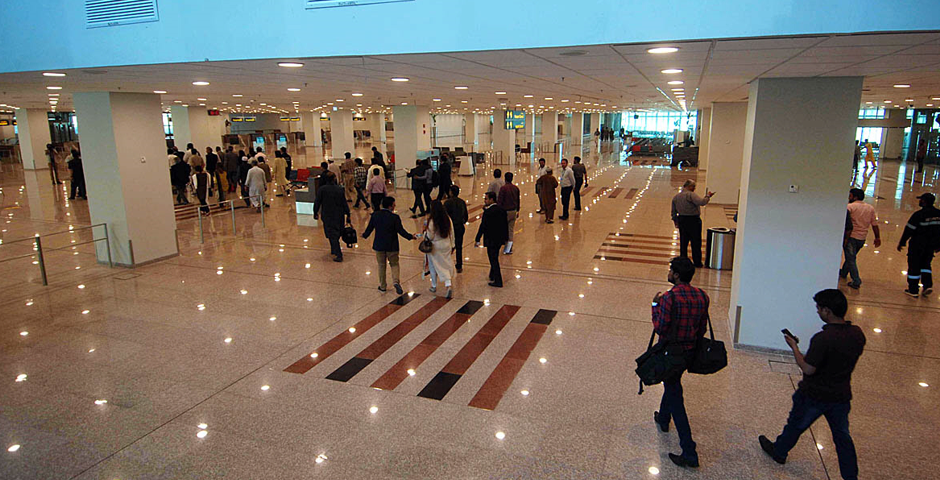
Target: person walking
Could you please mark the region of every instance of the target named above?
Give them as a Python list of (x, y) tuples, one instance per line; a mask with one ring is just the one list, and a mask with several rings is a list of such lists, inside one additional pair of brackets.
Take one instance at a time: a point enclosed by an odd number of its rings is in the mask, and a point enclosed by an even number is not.
[(58, 164), (56, 160), (56, 153), (54, 148), (52, 144), (47, 144), (45, 153), (46, 153), (48, 165), (50, 170), (50, 178), (53, 185), (58, 185), (63, 183), (59, 179), (58, 168)]
[(484, 202), (484, 210), (474, 244), (479, 248), (482, 237), (490, 265), (489, 280), (489, 286), (501, 288), (503, 284), (499, 262), (499, 255), (500, 249), (506, 242), (508, 238), (508, 226), (506, 214), (496, 203), (496, 195), (491, 192), (486, 192)]
[(235, 193), (239, 183), (239, 167), (241, 156), (235, 152), (233, 147), (229, 146), (224, 156), (224, 166), (226, 173), (226, 178), (229, 185), (229, 193)]
[(247, 154), (240, 150), (238, 155), (240, 159), (239, 162), (239, 167), (237, 175), (241, 197), (244, 199), (246, 206), (251, 206), (251, 202), (249, 196), (249, 190), (247, 181), (248, 177), (248, 173), (252, 167), (248, 160)]
[(189, 148), (189, 156), (187, 162), (192, 170), (195, 171), (196, 166), (201, 166), (205, 172), (206, 162), (198, 151), (194, 148)]
[(571, 168), (574, 174), (575, 179), (574, 196), (575, 205), (574, 210), (579, 212), (581, 209), (581, 188), (587, 186), (586, 177), (586, 167), (581, 162), (581, 158), (578, 156), (573, 156), (574, 164)]
[(271, 170), (275, 188), (276, 196), (290, 196), (290, 183), (287, 178), (288, 170), (288, 166), (286, 161), (280, 151), (276, 151)]
[[(669, 291), (656, 293), (652, 301), (652, 321), (654, 329), (661, 342), (668, 340), (682, 346), (687, 366), (693, 359), (697, 341), (705, 335), (708, 321), (709, 297), (703, 290), (690, 285), (695, 273), (695, 268), (691, 260), (686, 257), (675, 257), (670, 262), (667, 280), (674, 285)], [(668, 454), (671, 461), (681, 467), (699, 467), (699, 460), (684, 403), (681, 379), (684, 369), (663, 381), (664, 390), (659, 411), (654, 412), (653, 417), (654, 421), (662, 432), (668, 432), (671, 420), (675, 425), (682, 454)]]
[(371, 163), (371, 164), (375, 165), (379, 165), (384, 168), (385, 164), (383, 155), (374, 145), (371, 149), (373, 153), (373, 157)]
[(433, 200), (429, 210), (429, 217), (425, 225), (425, 237), (432, 242), (432, 251), (426, 254), (429, 266), (431, 283), (430, 292), (435, 293), (439, 282), (443, 282), (446, 289), (446, 298), (452, 298), (453, 294), (452, 287), (452, 279), (455, 274), (455, 268), (452, 256), (455, 249), (455, 242), (451, 220), (441, 200)]
[(707, 192), (703, 198), (695, 194), (696, 184), (695, 180), (685, 180), (682, 189), (672, 200), (671, 217), (676, 227), (679, 231), (680, 241), (680, 257), (688, 257), (688, 248), (691, 244), (692, 258), (695, 268), (702, 268), (701, 236), (702, 228), (701, 212), (700, 207), (708, 204), (715, 192)]
[(877, 216), (873, 206), (864, 202), (865, 195), (864, 191), (858, 188), (852, 188), (849, 193), (849, 203), (847, 207), (852, 225), (852, 230), (846, 229), (843, 244), (843, 250), (845, 259), (839, 273), (840, 279), (845, 279), (851, 274), (852, 281), (846, 285), (857, 290), (861, 284), (857, 263), (857, 254), (864, 247), (868, 229), (871, 228), (875, 236), (874, 243), (875, 249), (881, 246), (880, 231)]
[(826, 324), (811, 338), (809, 347), (804, 357), (798, 345), (799, 340), (785, 332), (784, 339), (792, 351), (795, 361), (804, 375), (792, 397), (793, 404), (786, 423), (780, 435), (773, 442), (763, 435), (758, 436), (760, 447), (777, 463), (784, 464), (790, 451), (796, 444), (800, 436), (821, 416), (825, 416), (835, 445), (841, 475), (844, 480), (857, 480), (858, 470), (856, 450), (849, 429), (849, 414), (852, 396), (851, 385), (851, 375), (864, 349), (866, 342), (865, 335), (859, 327), (844, 319), (848, 306), (845, 295), (837, 289), (826, 289), (816, 293), (813, 298), (818, 316)]
[(266, 161), (266, 156), (262, 155), (256, 155), (256, 160), (258, 160), (258, 167), (264, 171), (265, 177), (265, 191), (271, 191), (272, 189), (273, 176), (272, 171), (270, 167)]
[(207, 201), (210, 179), (209, 175), (204, 171), (202, 165), (197, 165), (194, 169), (194, 173), (192, 179), (196, 196), (201, 206), (200, 209), (200, 214), (208, 215), (210, 212)]
[(505, 182), (502, 178), (502, 173), (501, 169), (497, 168), (493, 172), (493, 179), (488, 186), (487, 192), (491, 192), (497, 195), (497, 198), (500, 190), (505, 183)]
[[(356, 167), (353, 172), (354, 178), (354, 184), (356, 192), (356, 199), (354, 208), (358, 208), (361, 200), (364, 204), (367, 210), (371, 207), (368, 199), (365, 195), (368, 182), (368, 169), (364, 166), (361, 158), (355, 158)], [(375, 206), (377, 211), (381, 206), (380, 204)]]
[(220, 159), (213, 151), (211, 147), (207, 146), (206, 149), (205, 163), (206, 163), (205, 171), (209, 178), (210, 184), (208, 194), (211, 198), (214, 189), (219, 189), (219, 200), (220, 202), (224, 201), (224, 194), (221, 185), (221, 181), (219, 177), (220, 165)]
[(934, 208), (935, 196), (931, 193), (924, 193), (918, 197), (920, 209), (911, 216), (906, 225), (898, 244), (897, 249), (900, 253), (909, 241), (907, 279), (908, 277), (908, 288), (904, 291), (908, 295), (916, 298), (919, 294), (920, 285), (923, 285), (923, 297), (927, 296), (933, 292), (932, 271), (931, 264), (935, 253), (940, 250), (940, 209)]
[(538, 162), (539, 166), (536, 174), (536, 178), (535, 191), (536, 195), (539, 199), (539, 208), (536, 213), (540, 214), (544, 212), (544, 207), (540, 193), (540, 187), (537, 181), (539, 179), (546, 174), (548, 167), (546, 166), (546, 162), (544, 158), (539, 158)]
[(456, 185), (451, 185), (449, 196), (444, 202), (444, 206), (451, 220), (454, 231), (454, 239), (456, 251), (456, 272), (461, 274), (463, 262), (463, 241), (467, 223), (469, 219), (468, 211), (466, 203), (463, 199), (459, 198), (460, 188)]
[(569, 211), (570, 199), (575, 183), (575, 178), (573, 170), (569, 168), (567, 159), (562, 159), (561, 164), (562, 168), (561, 171), (559, 184), (561, 188), (562, 214), (559, 218), (561, 220), (567, 220), (569, 217)]
[(916, 173), (919, 173), (923, 171), (924, 162), (927, 154), (928, 149), (928, 145), (926, 140), (922, 137), (918, 140), (918, 145), (916, 155), (917, 168)]
[(71, 149), (71, 158), (67, 163), (68, 169), (71, 170), (70, 193), (69, 199), (72, 200), (76, 198), (76, 192), (83, 200), (87, 200), (85, 180), (82, 161), (80, 152), (75, 149)]
[(865, 169), (867, 170), (870, 163), (873, 169), (876, 167), (874, 153), (874, 148), (871, 142), (867, 138), (865, 141), (866, 146), (865, 163)]
[(284, 158), (285, 162), (287, 166), (288, 178), (289, 176), (289, 172), (293, 171), (292, 170), (292, 157), (288, 152), (287, 147), (281, 147), (280, 149), (281, 157)]
[[(373, 174), (366, 186), (366, 190), (368, 191), (373, 207), (377, 206), (382, 204), (382, 200), (387, 194), (387, 187), (383, 176), (381, 172), (381, 167), (373, 166)], [(366, 202), (366, 207), (369, 208), (369, 202)]]
[[(189, 183), (190, 169), (189, 165), (185, 163), (182, 159), (174, 155), (175, 159), (175, 163), (170, 169), (171, 183), (176, 194), (176, 205), (189, 205), (186, 194), (186, 190)], [(73, 196), (69, 198), (74, 198), (74, 186), (73, 189)]]
[(450, 188), (453, 184), (452, 177), (452, 164), (448, 156), (445, 155), (441, 157), (438, 170), (439, 178), (438, 193), (437, 200), (441, 200), (448, 197), (450, 194)]
[(194, 167), (190, 161), (193, 153), (194, 147), (194, 143), (188, 143), (182, 155), (183, 161), (189, 165), (191, 169)]
[(350, 151), (343, 154), (345, 158), (343, 163), (340, 168), (347, 199), (347, 201), (352, 202), (352, 199), (355, 194), (355, 180), (354, 173), (356, 166), (356, 162), (352, 159)]
[(336, 176), (330, 171), (325, 178), (326, 184), (321, 186), (317, 191), (314, 207), (314, 218), (322, 217), (324, 234), (329, 241), (334, 262), (343, 262), (343, 255), (339, 241), (344, 225), (351, 224), (350, 209), (345, 197), (345, 188), (338, 184)]
[(855, 146), (853, 158), (853, 172), (858, 171), (858, 164), (861, 157), (861, 151), (859, 139), (855, 141)]
[(505, 183), (497, 195), (497, 204), (506, 212), (507, 218), (508, 237), (503, 254), (507, 255), (512, 253), (512, 249), (514, 236), (514, 226), (519, 212), (521, 199), (519, 188), (512, 183), (514, 176), (512, 172), (508, 172), (504, 175)]
[(264, 196), (267, 183), (264, 170), (260, 166), (259, 160), (254, 159), (250, 163), (251, 167), (247, 172), (245, 184), (247, 188), (251, 205), (256, 208), (256, 212), (260, 212), (262, 207), (268, 207), (264, 202)]
[[(422, 199), (423, 192), (425, 187), (424, 163), (421, 160), (416, 161), (416, 166), (407, 173), (407, 177), (412, 178), (411, 186), (414, 197), (414, 203), (410, 210), (412, 214), (411, 218), (417, 218), (425, 214), (425, 208)], [(420, 209), (420, 213), (416, 212)]]
[(539, 196), (543, 211), (545, 215), (547, 224), (554, 224), (553, 218), (557, 202), (556, 188), (560, 185), (557, 180), (553, 175), (553, 170), (546, 167), (545, 174), (538, 179), (536, 185), (539, 192)]
[(368, 224), (361, 238), (367, 239), (371, 233), (375, 232), (373, 247), (378, 265), (379, 292), (387, 292), (386, 273), (387, 266), (391, 267), (393, 285), (397, 294), (404, 294), (400, 283), (399, 246), (398, 235), (408, 240), (412, 240), (416, 238), (404, 229), (400, 216), (394, 213), (395, 207), (395, 197), (384, 197), (381, 201), (380, 209), (376, 210), (371, 216)]

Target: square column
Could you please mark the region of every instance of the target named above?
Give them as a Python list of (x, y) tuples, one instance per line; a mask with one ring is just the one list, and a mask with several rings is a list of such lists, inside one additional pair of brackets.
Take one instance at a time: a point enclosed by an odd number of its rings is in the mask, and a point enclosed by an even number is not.
[(515, 158), (515, 145), (516, 131), (513, 129), (507, 129), (505, 124), (506, 110), (495, 110), (493, 118), (494, 118), (492, 138), (494, 151), (502, 152), (502, 164), (514, 164)]
[(590, 132), (591, 138), (594, 138), (593, 135), (595, 131), (599, 130), (600, 124), (600, 113), (591, 113), (589, 118)]
[(371, 125), (370, 130), (371, 134), (372, 146), (375, 146), (379, 152), (386, 156), (387, 148), (386, 120), (384, 113), (371, 114)]
[[(822, 77), (818, 78), (762, 78), (751, 83), (746, 124), (739, 219), (735, 248), (730, 309), (731, 329), (735, 343), (780, 350), (787, 349), (779, 330), (786, 328), (804, 340), (803, 349), (821, 324), (815, 313), (812, 297), (819, 290), (837, 287), (848, 189), (853, 151), (863, 79), (859, 77)], [(788, 193), (790, 184), (798, 187), (798, 193)]]
[[(91, 224), (107, 223), (112, 257), (115, 264), (133, 266), (177, 255), (176, 226), (161, 115), (160, 95), (153, 94), (99, 92), (74, 93), (75, 110), (81, 121), (81, 139), (84, 175), (87, 187)], [(107, 261), (107, 252), (102, 241), (97, 246), (98, 262)]]
[(699, 171), (706, 171), (708, 167), (709, 142), (712, 108), (704, 108), (699, 111), (698, 121), (699, 129), (699, 133), (695, 140), (699, 148), (699, 163), (698, 167)]
[(431, 149), (431, 124), (430, 111), (429, 107), (421, 106), (416, 106), (416, 123), (418, 136), (417, 139), (417, 150), (426, 151)]
[(551, 145), (553, 145), (558, 142), (559, 138), (558, 131), (558, 114), (553, 110), (541, 114), (542, 122), (542, 141)]
[(570, 139), (570, 143), (574, 152), (574, 154), (579, 156), (582, 151), (584, 123), (584, 114), (581, 112), (576, 112), (571, 114), (571, 130), (569, 134)]
[(479, 139), (477, 130), (479, 122), (479, 117), (475, 114), (470, 113), (468, 114), (464, 114), (465, 124), (465, 144), (469, 146), (471, 151), (476, 151), (478, 148)]
[(319, 113), (313, 112), (302, 114), (302, 125), (305, 136), (305, 147), (321, 147), (322, 145), (321, 118)]
[(709, 133), (709, 166), (706, 173), (706, 185), (708, 190), (717, 192), (711, 202), (722, 204), (738, 204), (741, 185), (741, 172), (744, 153), (745, 127), (747, 122), (748, 104), (743, 102), (734, 103), (713, 103)]
[(520, 144), (524, 149), (526, 142), (535, 142), (535, 115), (531, 114), (525, 114), (525, 125), (523, 133), (523, 137), (518, 140)]
[(18, 136), (23, 168), (28, 170), (43, 169), (48, 167), (45, 155), (46, 145), (51, 142), (50, 128), (46, 109), (15, 109), (18, 130)]
[(355, 153), (355, 146), (353, 134), (353, 114), (351, 110), (344, 109), (335, 111), (330, 115), (331, 133), (331, 157), (335, 159), (343, 159), (345, 152)]
[(210, 134), (209, 119), (206, 107), (199, 107), (176, 105), (171, 105), (170, 112), (173, 123), (174, 143), (181, 151), (191, 142), (198, 151), (203, 152), (206, 146), (213, 146), (221, 143), (221, 138), (213, 138)]
[(417, 157), (419, 130), (417, 106), (393, 106), (394, 130), (395, 184), (396, 188), (407, 188), (408, 185), (406, 175), (409, 170), (414, 167)]

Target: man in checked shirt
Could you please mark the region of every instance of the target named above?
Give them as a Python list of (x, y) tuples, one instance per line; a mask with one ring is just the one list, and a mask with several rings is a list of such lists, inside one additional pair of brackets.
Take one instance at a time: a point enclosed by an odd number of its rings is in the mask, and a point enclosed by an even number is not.
[[(661, 341), (674, 339), (685, 351), (687, 365), (691, 360), (697, 340), (705, 334), (707, 326), (709, 298), (704, 291), (689, 284), (694, 276), (695, 268), (692, 261), (686, 257), (675, 257), (671, 261), (667, 280), (675, 286), (667, 292), (656, 293), (652, 303), (652, 324)], [(681, 467), (699, 467), (699, 462), (683, 400), (683, 389), (681, 384), (682, 370), (677, 374), (663, 381), (664, 390), (659, 411), (654, 412), (653, 418), (662, 432), (668, 432), (670, 420), (674, 421), (679, 438), (682, 451), (681, 455), (668, 454), (671, 461)]]

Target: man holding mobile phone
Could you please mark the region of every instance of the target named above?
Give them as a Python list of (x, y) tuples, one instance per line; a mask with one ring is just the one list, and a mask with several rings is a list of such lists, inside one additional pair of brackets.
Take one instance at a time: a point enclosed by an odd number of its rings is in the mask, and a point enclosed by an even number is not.
[(687, 249), (691, 245), (691, 257), (696, 268), (703, 268), (701, 242), (702, 224), (700, 207), (708, 204), (715, 192), (707, 192), (703, 198), (695, 194), (696, 184), (695, 180), (687, 180), (684, 184), (681, 191), (672, 199), (671, 217), (676, 227), (679, 231), (680, 243), (680, 257), (688, 257)]
[(830, 427), (838, 458), (842, 479), (853, 480), (858, 478), (857, 456), (854, 444), (850, 435), (848, 418), (851, 396), (851, 375), (867, 341), (861, 329), (844, 319), (848, 306), (845, 295), (837, 289), (828, 289), (817, 292), (813, 298), (816, 303), (817, 314), (824, 323), (823, 330), (813, 336), (805, 356), (801, 353), (797, 338), (784, 328), (784, 339), (792, 351), (796, 362), (803, 373), (803, 378), (793, 396), (793, 405), (782, 433), (773, 442), (763, 435), (759, 436), (760, 447), (778, 463), (785, 464), (789, 451), (796, 445), (800, 436), (821, 416), (825, 416)]

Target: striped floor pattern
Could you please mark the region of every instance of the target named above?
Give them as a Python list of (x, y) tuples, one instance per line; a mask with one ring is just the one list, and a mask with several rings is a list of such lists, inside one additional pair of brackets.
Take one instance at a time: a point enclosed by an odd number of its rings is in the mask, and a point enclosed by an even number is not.
[(669, 260), (678, 254), (678, 239), (668, 236), (663, 236), (627, 233), (610, 233), (596, 253), (594, 259), (609, 261), (618, 261), (641, 264), (668, 265)]
[[(514, 342), (472, 397), (468, 405), (477, 408), (492, 410), (496, 408), (557, 314), (554, 310), (539, 310), (529, 319), (520, 333), (510, 333), (518, 330), (507, 328), (512, 322), (519, 326), (526, 318), (519, 318), (520, 306), (504, 305), (495, 310), (489, 309), (483, 310), (489, 317), (484, 324), (480, 318), (470, 322), (485, 306), (483, 302), (472, 300), (452, 300), (440, 297), (420, 298), (419, 294), (404, 294), (378, 309), (327, 341), (283, 370), (288, 373), (305, 374), (335, 354), (349, 359), (325, 375), (326, 379), (342, 382), (350, 382), (381, 358), (390, 355), (401, 356), (371, 383), (371, 387), (386, 390), (395, 390), (432, 356), (438, 353), (437, 361), (443, 361), (449, 353), (460, 347), (420, 390), (416, 396), (443, 401), (500, 335), (516, 335)], [(463, 302), (460, 307), (417, 343), (411, 334), (423, 325), (439, 321), (442, 315), (434, 315), (452, 303)], [(389, 328), (382, 322), (398, 322), (366, 347), (350, 351), (346, 347), (373, 328)], [(415, 300), (420, 306), (403, 320), (398, 320), (405, 312), (396, 316), (396, 312)], [(405, 353), (401, 347), (406, 345), (415, 345)], [(450, 340), (449, 347), (441, 352), (441, 347)], [(369, 378), (358, 381), (362, 383), (370, 382)], [(373, 368), (371, 374), (379, 373)]]

